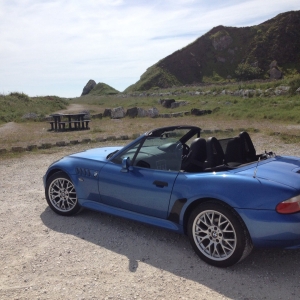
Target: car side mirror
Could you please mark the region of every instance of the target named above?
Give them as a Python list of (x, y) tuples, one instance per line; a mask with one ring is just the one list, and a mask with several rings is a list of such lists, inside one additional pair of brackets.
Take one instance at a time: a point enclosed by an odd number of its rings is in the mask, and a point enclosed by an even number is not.
[(125, 157), (124, 159), (123, 157), (122, 163), (122, 167), (121, 172), (128, 172), (131, 168), (130, 162), (130, 158), (129, 157)]

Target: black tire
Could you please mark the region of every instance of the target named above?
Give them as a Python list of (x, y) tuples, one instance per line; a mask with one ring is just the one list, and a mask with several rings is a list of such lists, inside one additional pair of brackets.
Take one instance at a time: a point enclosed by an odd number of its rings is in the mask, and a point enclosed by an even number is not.
[(218, 267), (228, 267), (233, 265), (244, 259), (251, 251), (253, 247), (248, 231), (238, 215), (234, 210), (216, 201), (211, 201), (200, 204), (191, 214), (188, 223), (188, 233), (189, 239), (193, 248), (199, 257), (208, 264)]
[(54, 212), (60, 215), (66, 216), (70, 216), (76, 214), (81, 208), (78, 202), (76, 191), (74, 186), (72, 182), (68, 176), (63, 172), (58, 172), (49, 177), (46, 183), (46, 187), (45, 192), (46, 199), (49, 206)]

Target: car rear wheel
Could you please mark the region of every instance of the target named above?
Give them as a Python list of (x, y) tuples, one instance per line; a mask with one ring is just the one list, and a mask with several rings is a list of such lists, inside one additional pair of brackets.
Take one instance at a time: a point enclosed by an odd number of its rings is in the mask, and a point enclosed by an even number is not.
[(51, 209), (58, 214), (68, 216), (76, 214), (80, 209), (80, 204), (79, 206), (75, 188), (72, 182), (68, 176), (63, 172), (57, 172), (51, 176), (47, 181), (46, 185), (45, 194), (47, 202)]
[(245, 258), (251, 251), (253, 247), (247, 229), (234, 210), (216, 201), (210, 201), (201, 204), (194, 210), (190, 216), (188, 223), (188, 235), (193, 248), (200, 258), (209, 264), (219, 267), (227, 267), (231, 266)]

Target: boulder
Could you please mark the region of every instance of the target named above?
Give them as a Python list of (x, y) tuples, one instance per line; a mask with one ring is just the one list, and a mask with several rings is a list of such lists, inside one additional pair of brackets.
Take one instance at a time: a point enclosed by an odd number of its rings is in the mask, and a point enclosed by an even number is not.
[(277, 68), (275, 67), (269, 70), (270, 78), (271, 79), (281, 79), (282, 77), (282, 72)]
[(165, 99), (161, 100), (161, 102), (162, 106), (166, 108), (170, 108), (172, 103), (176, 102), (175, 101), (175, 99)]
[(147, 111), (145, 109), (141, 108), (137, 108), (138, 112), (138, 115), (136, 116), (141, 117), (146, 117), (147, 115)]
[(191, 114), (194, 115), (199, 116), (209, 114), (213, 113), (212, 112), (212, 110), (202, 110), (194, 108), (191, 110)]
[(113, 119), (117, 119), (124, 118), (125, 116), (125, 111), (123, 107), (116, 107), (118, 108), (113, 108), (111, 111), (111, 118)]
[(90, 91), (96, 86), (96, 82), (95, 81), (91, 79), (91, 80), (88, 81), (88, 82), (83, 89), (83, 91), (81, 95), (82, 96), (89, 94)]
[(153, 107), (154, 108), (150, 108), (147, 112), (147, 115), (152, 118), (154, 118), (158, 116), (159, 114), (159, 112), (157, 108)]
[(103, 117), (111, 117), (111, 109), (108, 108), (104, 110)]
[(136, 107), (131, 108), (127, 109), (126, 116), (128, 116), (132, 118), (134, 118), (138, 116), (138, 108)]

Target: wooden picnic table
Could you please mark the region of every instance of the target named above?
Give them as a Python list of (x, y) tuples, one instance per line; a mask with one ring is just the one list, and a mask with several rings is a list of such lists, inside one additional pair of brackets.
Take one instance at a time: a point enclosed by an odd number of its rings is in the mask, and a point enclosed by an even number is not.
[(54, 114), (50, 115), (53, 119), (53, 121), (50, 121), (51, 128), (50, 130), (58, 131), (71, 130), (85, 130), (90, 129), (88, 125), (89, 125), (90, 120), (83, 119), (86, 114), (87, 113), (76, 113), (74, 114)]

